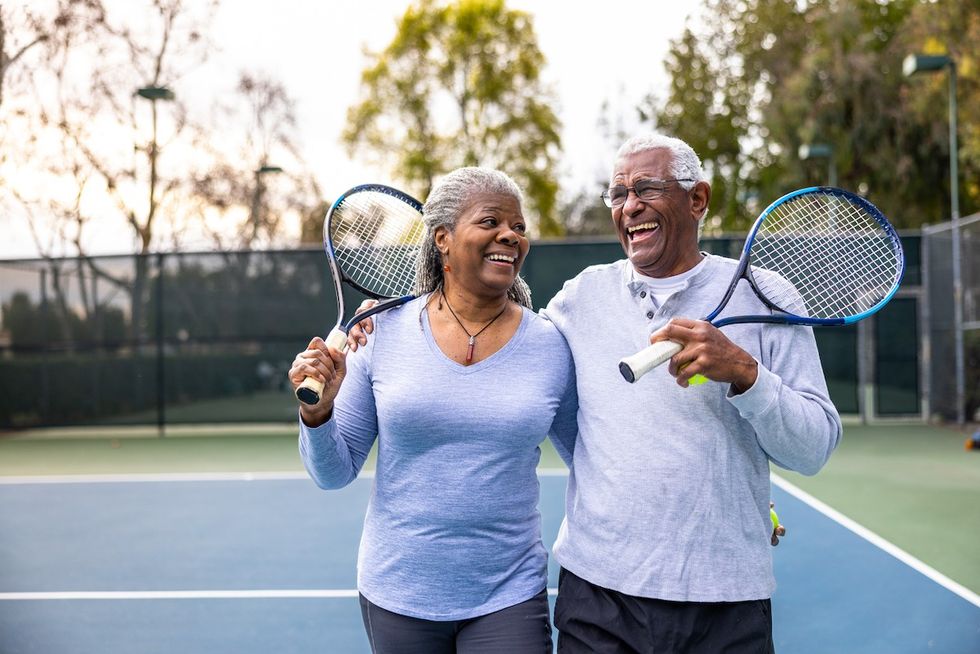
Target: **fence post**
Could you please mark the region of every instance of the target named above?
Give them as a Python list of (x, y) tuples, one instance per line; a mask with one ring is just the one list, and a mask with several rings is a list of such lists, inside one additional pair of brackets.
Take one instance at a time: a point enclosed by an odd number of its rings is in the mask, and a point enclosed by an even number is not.
[[(50, 416), (50, 397), (49, 360), (50, 342), (46, 328), (41, 329), (41, 340), (42, 344), (40, 348), (41, 364), (40, 368), (41, 376), (41, 416)], [(40, 313), (43, 325), (49, 325), (49, 305), (47, 295), (47, 270), (43, 267), (40, 271)]]
[(165, 437), (165, 404), (164, 337), (163, 301), (164, 253), (157, 254), (156, 306), (156, 318), (155, 322), (156, 340), (157, 395), (157, 415), (158, 437)]
[(877, 345), (872, 333), (873, 322), (877, 316), (872, 316), (857, 323), (857, 338), (858, 404), (861, 422), (866, 425), (874, 419), (876, 412), (874, 393), (875, 389), (873, 377), (874, 373), (874, 356)]

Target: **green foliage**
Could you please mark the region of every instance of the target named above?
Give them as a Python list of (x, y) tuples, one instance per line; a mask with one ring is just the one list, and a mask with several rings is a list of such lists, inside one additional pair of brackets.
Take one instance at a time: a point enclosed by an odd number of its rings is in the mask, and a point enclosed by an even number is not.
[(52, 324), (48, 321), (43, 320), (39, 309), (32, 304), (28, 295), (22, 292), (18, 292), (13, 295), (9, 302), (2, 305), (2, 327), (9, 335), (11, 340), (14, 344), (39, 345), (49, 338), (48, 330)]
[[(0, 427), (89, 423), (111, 419), (143, 421), (136, 413), (153, 410), (157, 402), (158, 365), (163, 362), (164, 396), (169, 406), (275, 388), (284, 381), (289, 362), (313, 334), (325, 333), (335, 320), (325, 260), (320, 251), (278, 253), (244, 252), (216, 254), (173, 254), (133, 258), (146, 268), (147, 289), (141, 310), (146, 322), (133, 330), (121, 309), (108, 303), (111, 293), (86, 314), (80, 313), (76, 299), (61, 286), (61, 295), (51, 288), (53, 275), (47, 276), (46, 301), (37, 302), (26, 291), (16, 291), (2, 306), (2, 326), (11, 343), (0, 352)], [(228, 420), (236, 417), (213, 415), (210, 420)]]
[(17, 347), (34, 348), (55, 343), (73, 344), (98, 342), (112, 344), (121, 343), (125, 337), (127, 326), (122, 310), (112, 306), (100, 306), (91, 316), (83, 317), (59, 303), (33, 304), (26, 293), (17, 292), (2, 307), (2, 326), (9, 334), (11, 343)]
[(828, 160), (800, 161), (797, 153), (801, 144), (820, 143), (832, 145), (839, 186), (867, 195), (900, 227), (915, 227), (949, 218), (947, 73), (904, 78), (901, 68), (903, 57), (910, 52), (948, 53), (957, 61), (959, 76), (960, 166), (961, 206), (964, 216), (980, 208), (980, 73), (975, 43), (980, 42), (980, 4), (973, 1), (863, 0), (836, 2), (789, 0), (750, 0), (736, 3), (708, 0), (704, 22), (673, 41), (666, 65), (672, 79), (668, 96), (661, 106), (639, 108), (664, 130), (687, 140), (700, 153), (714, 182), (708, 231), (742, 230), (763, 205), (794, 188), (827, 182)]
[(585, 237), (606, 236), (614, 239), (617, 233), (609, 210), (601, 200), (599, 192), (595, 191), (590, 192), (581, 191), (572, 198), (563, 206), (561, 211), (567, 236)]
[(456, 0), (443, 6), (432, 0), (421, 0), (407, 10), (399, 22), (395, 38), (384, 51), (372, 56), (372, 62), (362, 73), (363, 99), (348, 110), (348, 127), (342, 136), (351, 153), (370, 152), (421, 197), (426, 197), (438, 176), (462, 165), (480, 165), (498, 168), (512, 175), (525, 192), (531, 209), (537, 214), (540, 235), (559, 235), (562, 229), (556, 215), (557, 184), (555, 166), (560, 149), (559, 121), (553, 109), (554, 99), (539, 77), (545, 60), (537, 45), (531, 18), (524, 12), (508, 9), (502, 0)]
[[(688, 28), (682, 35), (673, 45), (665, 65), (671, 77), (669, 97), (661, 111), (656, 114), (656, 121), (671, 133), (688, 142), (702, 158), (712, 177), (713, 192), (710, 210), (712, 216), (721, 215), (726, 225), (736, 227), (747, 217), (735, 201), (744, 164), (739, 140), (746, 134), (747, 116), (750, 97), (744, 80), (736, 70), (727, 68), (714, 61), (700, 50), (699, 38)], [(718, 40), (715, 47), (728, 49), (728, 45)]]
[[(158, 338), (169, 344), (204, 342), (259, 341), (270, 338), (294, 339), (301, 344), (312, 334), (321, 333), (332, 321), (332, 292), (325, 298), (329, 277), (323, 255), (318, 251), (298, 252), (286, 257), (279, 253), (241, 251), (236, 253), (151, 255), (133, 258), (133, 267), (143, 266), (147, 289), (140, 308), (145, 321), (135, 329), (121, 308), (110, 303), (117, 293), (109, 293), (97, 303), (82, 311), (77, 297), (51, 283), (52, 276), (47, 276), (47, 299), (35, 302), (27, 292), (18, 290), (0, 308), (0, 323), (15, 351), (82, 351), (102, 348), (155, 347)], [(136, 284), (136, 275), (122, 269), (123, 284)], [(130, 295), (129, 286), (121, 291)]]
[(305, 344), (312, 334), (324, 333), (327, 325), (331, 324), (332, 302), (327, 298), (326, 306), (322, 295), (327, 285), (326, 262), (320, 251), (309, 251), (286, 257), (268, 253), (242, 252), (213, 255), (173, 255), (166, 259), (162, 280), (155, 279), (146, 310), (152, 336), (176, 343), (252, 341), (260, 342), (272, 339), (292, 339), (299, 345)]
[[(155, 354), (143, 355), (130, 351), (114, 353), (82, 352), (77, 354), (49, 353), (26, 356), (5, 362), (0, 369), (0, 428), (22, 428), (36, 426), (118, 423), (145, 423), (153, 420), (158, 399), (157, 376), (159, 362)], [(276, 380), (285, 378), (282, 353), (267, 347), (257, 352), (231, 349), (220, 350), (181, 352), (168, 351), (165, 359), (164, 396), (169, 408), (212, 398), (237, 397), (269, 388), (270, 380), (263, 367), (274, 370)], [(235, 420), (236, 416), (211, 416), (211, 420)]]

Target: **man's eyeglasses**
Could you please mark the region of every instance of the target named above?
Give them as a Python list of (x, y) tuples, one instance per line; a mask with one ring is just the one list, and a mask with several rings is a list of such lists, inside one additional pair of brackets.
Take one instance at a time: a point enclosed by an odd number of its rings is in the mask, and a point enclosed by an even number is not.
[(661, 180), (649, 179), (638, 180), (632, 187), (621, 185), (611, 187), (602, 193), (601, 196), (606, 206), (610, 208), (621, 206), (625, 203), (631, 190), (635, 193), (640, 200), (647, 201), (656, 200), (665, 194), (670, 183), (681, 182), (691, 182), (696, 180), (687, 178)]

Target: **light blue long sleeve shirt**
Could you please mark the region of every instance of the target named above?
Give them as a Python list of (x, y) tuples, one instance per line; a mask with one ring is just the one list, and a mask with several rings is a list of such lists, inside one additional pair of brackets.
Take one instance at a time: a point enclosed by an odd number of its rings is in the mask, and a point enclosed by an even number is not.
[(536, 469), (540, 455), (539, 444), (549, 433), (563, 458), (570, 459), (577, 427), (574, 373), (566, 343), (552, 324), (526, 309), (517, 332), (501, 350), (472, 366), (463, 366), (446, 357), (433, 339), (424, 308), (424, 297), (374, 317), (377, 327), (367, 345), (347, 357), (348, 372), (328, 423), (312, 429), (300, 423), (300, 453), (311, 478), (323, 489), (342, 487), (355, 479), (375, 441), (379, 441), (377, 465), (358, 556), (358, 589), (370, 601), (395, 613), (430, 620), (458, 620), (484, 615), (529, 599), (546, 587), (547, 552), (541, 538)]
[[(829, 397), (812, 331), (808, 327), (744, 323), (723, 328), (723, 332), (758, 361), (758, 380), (741, 395), (731, 395), (729, 384), (711, 382), (682, 389), (662, 366), (631, 385), (622, 379), (616, 362), (650, 344), (649, 335), (673, 317), (702, 318), (717, 305), (735, 269), (736, 261), (709, 255), (700, 270), (658, 308), (627, 260), (588, 268), (566, 284), (542, 313), (560, 329), (572, 352), (578, 389), (579, 429), (566, 498), (566, 514), (553, 553), (561, 565), (590, 582), (631, 595), (678, 601), (736, 601), (769, 598), (775, 586), (771, 563), (769, 463), (808, 474), (817, 473), (837, 445), (842, 432), (839, 416)], [(771, 313), (743, 282), (722, 315)]]

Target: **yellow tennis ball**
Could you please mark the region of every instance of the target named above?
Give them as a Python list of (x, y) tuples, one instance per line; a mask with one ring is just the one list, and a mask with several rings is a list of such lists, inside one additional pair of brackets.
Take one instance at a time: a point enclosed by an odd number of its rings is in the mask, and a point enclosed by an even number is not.
[(700, 374), (694, 374), (689, 380), (689, 386), (695, 386), (703, 384), (708, 381), (708, 378)]
[(778, 528), (780, 524), (777, 513), (771, 507), (770, 512), (770, 516), (774, 532)]

